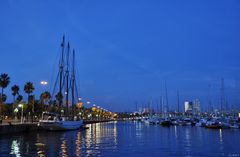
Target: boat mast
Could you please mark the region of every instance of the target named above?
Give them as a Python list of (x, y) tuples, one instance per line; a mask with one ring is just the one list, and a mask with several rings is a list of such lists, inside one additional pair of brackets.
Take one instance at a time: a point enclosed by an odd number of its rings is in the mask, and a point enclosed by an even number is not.
[(221, 112), (223, 112), (223, 105), (225, 104), (225, 100), (224, 87), (224, 80), (225, 79), (221, 78), (221, 90), (220, 88), (221, 92), (221, 97), (220, 101), (221, 107)]
[(167, 113), (169, 108), (168, 103), (168, 94), (166, 80), (165, 83), (165, 89), (166, 103), (166, 111)]
[(179, 90), (177, 90), (177, 111), (179, 115), (179, 110), (180, 112), (179, 107)]
[(61, 109), (62, 105), (62, 87), (63, 73), (64, 56), (65, 41), (65, 37), (63, 34), (63, 37), (61, 45), (62, 50), (61, 53), (61, 57), (59, 67), (60, 78), (59, 85), (59, 93), (58, 93), (60, 98), (59, 101), (59, 106)]
[(69, 112), (68, 111), (69, 97), (68, 99), (69, 95), (69, 91), (68, 93), (69, 89), (69, 59), (70, 45), (68, 41), (67, 52), (67, 56), (66, 57), (67, 61), (66, 68), (66, 114), (68, 115)]
[(72, 111), (74, 116), (74, 94), (75, 80), (75, 51), (73, 48), (73, 52), (72, 65), (72, 81), (71, 79), (72, 83), (71, 81), (72, 89)]

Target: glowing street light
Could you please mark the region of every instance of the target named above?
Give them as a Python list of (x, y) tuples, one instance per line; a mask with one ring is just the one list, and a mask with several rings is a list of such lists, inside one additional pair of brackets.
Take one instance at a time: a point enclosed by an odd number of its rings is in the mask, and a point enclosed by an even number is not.
[(41, 81), (40, 84), (44, 86), (48, 84), (48, 82), (46, 81)]
[(23, 104), (19, 104), (18, 107), (22, 108), (21, 113), (21, 123), (23, 123)]

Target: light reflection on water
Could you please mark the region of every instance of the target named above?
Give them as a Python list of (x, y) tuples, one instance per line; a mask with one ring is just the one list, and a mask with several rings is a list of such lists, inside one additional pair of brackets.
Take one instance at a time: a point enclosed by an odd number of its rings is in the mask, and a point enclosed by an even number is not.
[(221, 145), (223, 141), (222, 134), (222, 129), (219, 129), (219, 135), (220, 143)]
[(20, 157), (20, 150), (19, 145), (20, 145), (18, 141), (17, 140), (13, 140), (11, 146), (11, 150), (10, 154), (17, 156), (15, 157)]
[(19, 157), (29, 156), (56, 157), (54, 156), (69, 157), (75, 156), (79, 157), (112, 156), (116, 157), (127, 156), (138, 156), (143, 157), (147, 156), (151, 157), (166, 156), (186, 157), (197, 156), (227, 156), (231, 155), (240, 156), (239, 143), (240, 145), (240, 130), (234, 131), (230, 129), (210, 130), (205, 128), (176, 126), (169, 127), (153, 126), (137, 122), (112, 122), (108, 123), (100, 123), (88, 125), (89, 129), (82, 131), (54, 132), (34, 132), (23, 134), (0, 136), (0, 157), (14, 156)]

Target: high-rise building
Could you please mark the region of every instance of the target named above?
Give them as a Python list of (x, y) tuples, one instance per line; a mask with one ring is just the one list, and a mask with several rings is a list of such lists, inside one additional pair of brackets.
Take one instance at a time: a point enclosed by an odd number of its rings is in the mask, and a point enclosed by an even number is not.
[(201, 109), (200, 111), (200, 103), (199, 99), (195, 99), (197, 100), (192, 101), (194, 102), (190, 101), (186, 101), (184, 104), (184, 111), (187, 113), (191, 113), (196, 114), (200, 113)]
[(187, 113), (192, 113), (193, 111), (193, 103), (189, 101), (186, 101), (184, 104), (184, 111)]
[(193, 105), (193, 113), (195, 114), (200, 113), (201, 109), (200, 107), (200, 103), (199, 99), (195, 99), (197, 100), (194, 100)]

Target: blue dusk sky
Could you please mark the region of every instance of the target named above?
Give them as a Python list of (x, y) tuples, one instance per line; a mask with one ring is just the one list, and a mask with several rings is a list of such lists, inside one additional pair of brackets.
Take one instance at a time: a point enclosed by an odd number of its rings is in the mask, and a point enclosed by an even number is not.
[[(5, 91), (8, 95), (8, 102), (12, 102), (11, 85), (18, 84), (21, 88), (21, 93), (27, 98), (23, 91), (24, 82), (30, 81), (34, 83), (36, 89), (34, 93), (37, 98), (43, 90), (52, 90), (57, 69), (61, 40), (63, 33), (76, 51), (78, 72), (77, 79), (79, 85), (80, 95), (84, 101), (88, 100), (93, 103), (114, 111), (133, 111), (136, 105), (141, 106), (152, 100), (154, 107), (161, 95), (165, 95), (164, 88), (165, 81), (168, 89), (169, 104), (171, 109), (176, 108), (177, 98), (177, 90), (179, 90), (181, 106), (183, 107), (183, 102), (199, 99), (203, 108), (207, 107), (209, 99), (213, 102), (215, 107), (219, 107), (220, 98), (221, 78), (224, 78), (226, 99), (231, 106), (239, 106), (240, 102), (240, 0), (203, 0), (199, 1), (187, 0), (117, 0), (41, 0), (0, 0), (0, 73), (8, 73), (11, 78), (11, 83)], [(49, 82), (48, 86), (44, 87), (39, 84), (42, 79)]]

